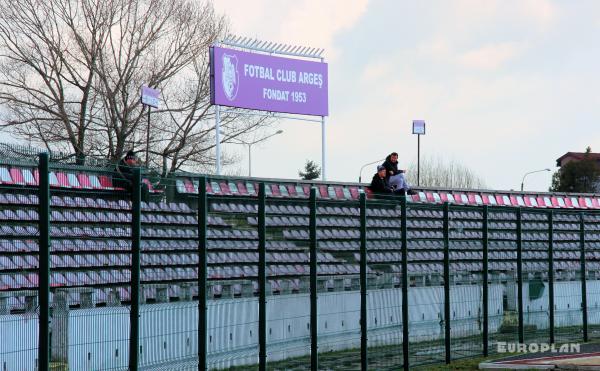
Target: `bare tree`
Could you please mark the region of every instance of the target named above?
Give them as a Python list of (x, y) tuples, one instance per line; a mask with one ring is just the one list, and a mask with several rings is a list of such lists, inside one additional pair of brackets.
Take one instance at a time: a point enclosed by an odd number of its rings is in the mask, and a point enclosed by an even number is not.
[[(461, 188), (471, 188), (482, 189), (486, 188), (485, 182), (469, 168), (453, 160), (446, 160), (441, 157), (426, 157), (421, 159), (420, 168), (420, 185), (426, 187)], [(409, 183), (415, 185), (417, 184), (417, 163), (415, 161), (410, 164), (409, 170), (406, 175)]]
[[(90, 155), (116, 160), (129, 149), (140, 151), (150, 148), (152, 165), (162, 165), (166, 173), (184, 167), (205, 168), (214, 164), (214, 115), (210, 105), (208, 47), (227, 31), (226, 20), (215, 13), (211, 2), (184, 0), (0, 0), (0, 100), (5, 108), (0, 126), (7, 128), (18, 137), (34, 143), (41, 143), (50, 150), (72, 151), (79, 158)], [(225, 139), (242, 135), (259, 129), (269, 121), (263, 118), (250, 119), (233, 111), (222, 116)], [(146, 140), (148, 108), (140, 104), (139, 93), (143, 84), (160, 89), (164, 95), (161, 110), (151, 111), (150, 140)]]

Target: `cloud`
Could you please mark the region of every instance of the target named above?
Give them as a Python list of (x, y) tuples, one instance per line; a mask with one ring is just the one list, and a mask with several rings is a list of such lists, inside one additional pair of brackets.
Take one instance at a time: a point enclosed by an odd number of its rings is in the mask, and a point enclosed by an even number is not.
[(487, 45), (464, 53), (458, 56), (457, 59), (458, 63), (466, 67), (490, 70), (495, 70), (520, 54), (526, 47), (524, 43), (512, 42), (506, 42)]
[(329, 60), (335, 59), (339, 52), (333, 42), (335, 35), (352, 27), (366, 12), (368, 5), (368, 0), (357, 0), (353, 1), (339, 0), (322, 1), (318, 0), (298, 0), (292, 3), (275, 0), (260, 0), (249, 2), (244, 2), (229, 0), (221, 0), (214, 3), (216, 10), (226, 14), (230, 20), (232, 31), (242, 36), (256, 37), (260, 39), (293, 45), (302, 45), (325, 49), (325, 57)]

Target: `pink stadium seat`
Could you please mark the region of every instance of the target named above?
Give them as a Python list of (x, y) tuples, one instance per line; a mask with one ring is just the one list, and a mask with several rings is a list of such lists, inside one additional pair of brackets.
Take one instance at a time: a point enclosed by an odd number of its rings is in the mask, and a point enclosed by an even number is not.
[(91, 183), (90, 179), (87, 174), (83, 173), (80, 173), (76, 175), (81, 188), (90, 189), (94, 188)]
[(184, 185), (186, 193), (196, 193), (197, 191), (195, 189), (193, 182), (189, 179), (185, 179), (184, 181)]
[(98, 178), (102, 189), (114, 189), (112, 183), (112, 179), (108, 176), (104, 175), (100, 175)]
[(475, 194), (471, 193), (470, 193), (467, 195), (468, 197), (469, 204), (474, 205), (478, 204), (477, 203), (475, 199)]
[(267, 186), (270, 187), (272, 195), (272, 196), (277, 197), (281, 197), (282, 195), (280, 191), (279, 186), (276, 184), (269, 184), (265, 186)]
[(463, 202), (462, 195), (459, 193), (453, 193), (454, 198), (455, 202), (455, 203), (459, 204), (463, 204)]
[(534, 207), (534, 206), (531, 202), (530, 196), (524, 196), (523, 198), (526, 206), (529, 207)]
[(301, 187), (303, 190), (306, 197), (309, 197), (310, 193), (311, 186), (309, 185), (302, 185)]
[(227, 183), (228, 182), (222, 181), (218, 183), (219, 184), (221, 191), (220, 193), (226, 195), (230, 195), (232, 194), (230, 189)]
[(538, 207), (547, 207), (547, 206), (543, 197), (542, 196), (538, 196), (537, 198), (536, 196), (536, 202), (537, 200)]
[(370, 188), (365, 186), (364, 188), (363, 186), (363, 190), (366, 195), (366, 198), (373, 198), (374, 196), (374, 195)]
[(501, 195), (497, 195), (495, 196), (496, 198), (496, 203), (499, 205), (504, 205), (504, 201)]
[(236, 183), (238, 190), (239, 194), (244, 195), (248, 195), (248, 192), (244, 183), (240, 181)]
[(58, 186), (63, 187), (70, 187), (69, 179), (68, 179), (67, 175), (63, 172), (56, 172), (55, 175), (58, 182)]
[(435, 200), (432, 192), (425, 192), (427, 202), (435, 203)]
[(292, 184), (288, 184), (286, 185), (289, 195), (292, 197), (297, 197), (297, 192), (295, 186)]
[(160, 193), (164, 191), (155, 189), (150, 180), (146, 178), (144, 178), (143, 177), (142, 182), (148, 186), (148, 188), (149, 192), (154, 193)]
[(353, 186), (349, 186), (351, 187), (348, 187), (351, 195), (353, 199), (358, 199), (359, 197), (359, 191), (358, 187)]
[(319, 185), (318, 187), (319, 193), (318, 197), (319, 196), (322, 198), (329, 198), (328, 190), (326, 185)]
[(571, 208), (575, 207), (574, 206), (570, 198), (569, 197), (565, 197), (564, 200), (566, 207)]
[(550, 199), (553, 207), (560, 207), (557, 197), (552, 196)]
[(334, 186), (335, 194), (337, 199), (343, 200), (346, 198), (344, 194), (343, 190), (341, 186)]
[(439, 194), (440, 196), (441, 202), (447, 202), (449, 201), (448, 197), (448, 193), (444, 192), (440, 192)]
[(600, 208), (600, 199), (596, 198), (591, 198), (592, 204), (594, 208)]
[(490, 203), (489, 197), (494, 197), (492, 196), (487, 194), (483, 194), (481, 195), (482, 199), (484, 205), (489, 205)]
[(516, 197), (517, 196), (511, 195), (510, 194), (509, 198), (512, 206), (519, 206), (519, 204)]
[(20, 168), (11, 168), (10, 171), (10, 175), (14, 184), (18, 184), (23, 185), (25, 184), (25, 181)]

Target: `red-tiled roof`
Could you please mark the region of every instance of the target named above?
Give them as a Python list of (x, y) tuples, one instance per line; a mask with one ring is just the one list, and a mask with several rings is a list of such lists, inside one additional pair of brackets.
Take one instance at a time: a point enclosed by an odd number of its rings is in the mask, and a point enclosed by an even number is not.
[(591, 159), (600, 160), (600, 153), (596, 153), (590, 152), (591, 153), (579, 152), (567, 152), (556, 160), (557, 166), (562, 166), (562, 161), (567, 158), (570, 157), (574, 159), (575, 160), (583, 160), (586, 155)]

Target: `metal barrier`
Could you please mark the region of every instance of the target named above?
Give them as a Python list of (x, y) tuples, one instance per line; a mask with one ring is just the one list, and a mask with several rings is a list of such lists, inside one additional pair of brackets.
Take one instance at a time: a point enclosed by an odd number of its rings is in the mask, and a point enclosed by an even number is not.
[(132, 189), (94, 194), (91, 188), (65, 190), (53, 187), (47, 154), (40, 155), (38, 188), (18, 188), (15, 197), (0, 199), (2, 219), (0, 273), (0, 369), (79, 370), (220, 369), (253, 364), (260, 369), (397, 369), (495, 353), (498, 342), (583, 342), (597, 338), (600, 325), (600, 276), (600, 213), (583, 209), (564, 210), (410, 203), (402, 196), (340, 201), (321, 198), (313, 188), (307, 198), (278, 197), (273, 189), (261, 182), (247, 196), (207, 195), (205, 178), (201, 178), (197, 193), (180, 204), (163, 203), (164, 197), (155, 194), (155, 203), (142, 199), (140, 170), (134, 171)]

